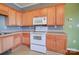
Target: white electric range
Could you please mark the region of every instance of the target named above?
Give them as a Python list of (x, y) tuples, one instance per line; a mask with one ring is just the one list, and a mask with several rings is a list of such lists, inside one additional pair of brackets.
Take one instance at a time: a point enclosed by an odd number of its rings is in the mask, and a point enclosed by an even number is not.
[(30, 32), (30, 49), (38, 52), (46, 53), (46, 49), (47, 51), (46, 46), (46, 32), (48, 28), (44, 26), (37, 26), (36, 25), (35, 30), (34, 32)]

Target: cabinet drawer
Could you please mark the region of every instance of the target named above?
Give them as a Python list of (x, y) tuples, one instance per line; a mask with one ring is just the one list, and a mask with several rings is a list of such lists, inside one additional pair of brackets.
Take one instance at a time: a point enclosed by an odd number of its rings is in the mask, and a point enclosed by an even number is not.
[(40, 46), (36, 45), (31, 45), (31, 50), (37, 51), (40, 52), (46, 53), (46, 48), (47, 47), (43, 46), (38, 45)]
[(66, 39), (66, 35), (56, 35), (56, 39)]

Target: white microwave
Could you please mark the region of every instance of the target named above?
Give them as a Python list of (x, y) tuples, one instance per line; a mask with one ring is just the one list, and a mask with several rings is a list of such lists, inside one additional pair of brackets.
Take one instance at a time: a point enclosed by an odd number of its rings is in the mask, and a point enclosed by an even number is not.
[(47, 17), (37, 17), (33, 18), (33, 25), (46, 25), (47, 23)]

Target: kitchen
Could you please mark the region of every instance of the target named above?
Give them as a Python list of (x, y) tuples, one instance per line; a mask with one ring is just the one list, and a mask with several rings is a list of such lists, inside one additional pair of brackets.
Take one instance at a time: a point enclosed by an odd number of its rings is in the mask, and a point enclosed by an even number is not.
[[(75, 31), (75, 35), (78, 31), (79, 30), (75, 30), (75, 27), (79, 28), (78, 24), (79, 25), (77, 21), (78, 21), (77, 18), (79, 19), (77, 15), (79, 11), (78, 12), (79, 7), (78, 6), (79, 4), (73, 4), (57, 3), (0, 3), (0, 54), (3, 55), (20, 55), (18, 54), (23, 55), (21, 54), (26, 55), (39, 55), (37, 54), (42, 55), (65, 55), (72, 54), (76, 53), (74, 54), (79, 54), (79, 47), (78, 47), (79, 45), (77, 41), (79, 41), (78, 38), (78, 36), (75, 36), (74, 33)], [(22, 48), (22, 52), (21, 50)], [(75, 19), (77, 20), (74, 20)]]

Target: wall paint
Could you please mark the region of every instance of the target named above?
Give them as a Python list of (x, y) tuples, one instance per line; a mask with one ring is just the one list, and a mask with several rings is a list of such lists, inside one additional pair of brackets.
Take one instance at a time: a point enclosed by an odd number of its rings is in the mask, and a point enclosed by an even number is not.
[[(67, 48), (74, 49), (74, 50), (79, 50), (79, 27), (77, 27), (77, 24), (79, 24), (79, 4), (76, 3), (76, 4), (74, 4), (72, 3), (72, 4), (67, 4), (65, 5), (65, 25), (64, 25), (64, 30), (67, 34), (68, 37), (67, 37), (68, 40), (67, 40)], [(68, 21), (68, 19), (71, 19), (72, 21)], [(78, 26), (79, 26), (79, 25)]]

